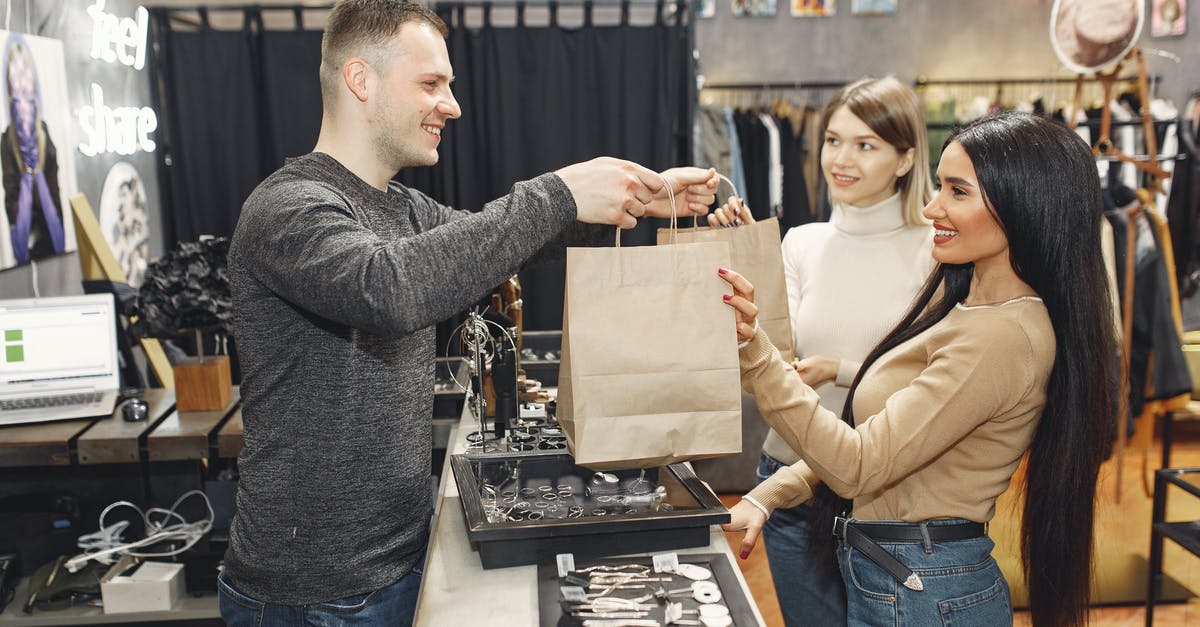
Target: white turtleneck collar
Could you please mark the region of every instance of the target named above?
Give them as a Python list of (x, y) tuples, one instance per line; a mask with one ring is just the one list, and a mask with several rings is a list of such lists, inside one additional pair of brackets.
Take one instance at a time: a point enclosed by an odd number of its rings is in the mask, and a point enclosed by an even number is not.
[(839, 231), (856, 236), (880, 234), (897, 230), (906, 226), (902, 209), (901, 196), (899, 192), (870, 207), (858, 207), (834, 202), (830, 223)]

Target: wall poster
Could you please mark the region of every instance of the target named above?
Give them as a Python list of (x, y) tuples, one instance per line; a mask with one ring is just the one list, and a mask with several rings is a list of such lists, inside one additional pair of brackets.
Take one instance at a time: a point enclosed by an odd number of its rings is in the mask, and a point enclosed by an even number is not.
[(818, 17), (831, 16), (836, 13), (836, 0), (791, 0), (791, 15), (794, 17)]
[(1151, 21), (1151, 37), (1172, 37), (1185, 35), (1187, 31), (1187, 0), (1152, 0)]
[(854, 15), (891, 15), (896, 13), (898, 0), (852, 0), (851, 5), (851, 13)]
[(776, 0), (731, 0), (731, 6), (732, 12), (735, 17), (770, 17), (776, 15)]
[(0, 114), (0, 199), (5, 208), (0, 215), (0, 270), (76, 250), (74, 227), (68, 202), (77, 189), (68, 95), (62, 41), (1, 30), (3, 79), (3, 110)]

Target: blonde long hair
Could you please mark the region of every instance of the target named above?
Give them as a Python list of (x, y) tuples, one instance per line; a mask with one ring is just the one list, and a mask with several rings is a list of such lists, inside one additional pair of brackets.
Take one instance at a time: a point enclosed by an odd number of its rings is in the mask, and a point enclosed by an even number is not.
[(896, 191), (900, 192), (904, 217), (907, 224), (925, 226), (929, 224), (922, 215), (922, 211), (933, 195), (928, 142), (924, 113), (919, 99), (913, 90), (892, 76), (880, 78), (867, 77), (846, 85), (838, 91), (824, 109), (821, 128), (823, 136), (832, 115), (843, 106), (860, 119), (882, 139), (901, 153), (914, 148), (913, 166), (907, 173), (897, 179)]

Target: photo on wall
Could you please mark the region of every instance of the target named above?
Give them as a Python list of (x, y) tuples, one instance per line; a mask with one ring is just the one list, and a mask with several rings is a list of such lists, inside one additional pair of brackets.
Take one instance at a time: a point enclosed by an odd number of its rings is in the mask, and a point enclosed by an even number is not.
[(98, 208), (100, 229), (126, 276), (126, 282), (135, 287), (140, 286), (150, 260), (149, 226), (150, 222), (147, 207), (147, 195), (141, 177), (135, 167), (128, 162), (119, 161), (109, 171), (104, 182)]
[(1151, 21), (1151, 37), (1173, 37), (1186, 35), (1187, 29), (1187, 0), (1152, 0)]
[(731, 7), (734, 17), (770, 17), (776, 15), (776, 0), (731, 0)]
[(836, 0), (791, 0), (791, 15), (794, 17), (820, 17), (831, 16), (836, 13)]
[(77, 189), (69, 105), (62, 41), (0, 30), (0, 41), (4, 45), (0, 61), (3, 72), (3, 111), (0, 115), (0, 198), (5, 208), (0, 214), (0, 270), (76, 250), (75, 235), (68, 201)]
[(854, 15), (892, 15), (896, 13), (898, 0), (851, 0), (851, 13)]

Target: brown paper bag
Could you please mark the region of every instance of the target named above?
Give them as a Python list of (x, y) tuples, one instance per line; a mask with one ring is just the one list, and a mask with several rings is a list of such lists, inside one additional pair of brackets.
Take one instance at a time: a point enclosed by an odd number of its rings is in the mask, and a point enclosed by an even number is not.
[[(715, 241), (728, 242), (730, 255), (729, 267), (746, 277), (755, 288), (755, 303), (759, 308), (758, 323), (788, 363), (793, 359), (793, 342), (782, 255), (780, 231), (777, 218), (772, 217), (752, 224), (729, 228), (696, 227), (678, 230), (677, 241), (681, 243)], [(669, 242), (670, 229), (658, 229), (657, 239), (659, 246)]]
[(712, 457), (741, 452), (741, 396), (733, 310), (721, 301), (729, 286), (717, 276), (717, 268), (729, 262), (728, 245), (721, 241), (648, 247), (568, 248), (557, 415), (577, 464), (598, 470), (654, 467), (686, 460)]

